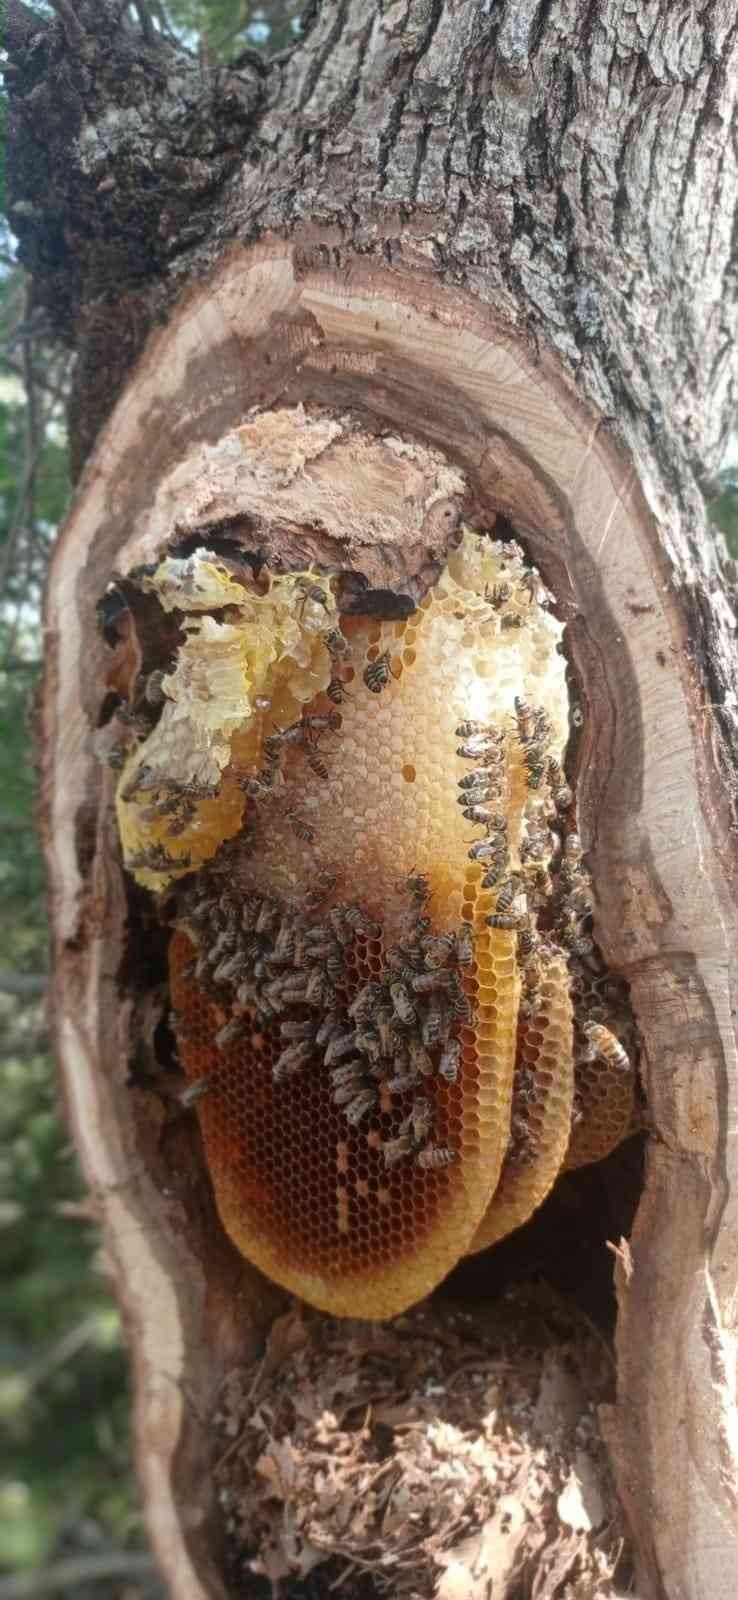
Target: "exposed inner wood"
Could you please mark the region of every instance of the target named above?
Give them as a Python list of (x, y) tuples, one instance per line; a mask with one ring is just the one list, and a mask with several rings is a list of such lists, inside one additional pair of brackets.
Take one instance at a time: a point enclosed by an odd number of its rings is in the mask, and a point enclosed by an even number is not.
[[(207, 287), (192, 292), (168, 327), (153, 337), (130, 388), (100, 439), (55, 556), (48, 602), (49, 670), (43, 714), (47, 839), (57, 945), (54, 1013), (73, 1127), (106, 1228), (137, 1350), (140, 1447), (154, 1541), (174, 1594), (219, 1594), (204, 1535), (208, 1504), (191, 1468), (207, 1448), (201, 1430), (223, 1371), (250, 1337), (256, 1346), (279, 1298), (222, 1243), (214, 1263), (207, 1205), (195, 1184), (188, 1133), (168, 1124), (154, 1130), (126, 1087), (132, 990), (117, 989), (124, 948), (124, 895), (111, 821), (112, 780), (97, 763), (90, 742), (110, 655), (97, 630), (94, 607), (115, 573), (160, 554), (175, 525), (181, 539), (238, 515), (217, 477), (219, 442), (257, 406), (296, 406), (369, 422), (369, 432), (420, 438), (465, 474), (468, 512), (508, 515), (559, 601), (586, 708), (579, 799), (582, 829), (597, 887), (596, 935), (609, 964), (627, 977), (645, 1050), (651, 1141), (645, 1194), (631, 1243), (632, 1273), (620, 1275), (620, 1393), (609, 1425), (621, 1489), (639, 1530), (638, 1502), (647, 1498), (671, 1572), (689, 1572), (711, 1547), (720, 1552), (733, 1517), (735, 1411), (729, 1378), (735, 1203), (728, 1190), (734, 1156), (719, 1132), (736, 1121), (728, 1066), (736, 1060), (727, 975), (736, 919), (720, 867), (722, 796), (708, 751), (676, 609), (632, 466), (619, 460), (599, 423), (544, 358), (537, 367), (494, 321), (461, 295), (357, 266), (339, 279), (277, 241), (231, 254)], [(401, 458), (416, 532), (406, 551), (373, 471), (358, 475), (367, 510), (377, 502), (382, 516), (378, 580), (392, 588), (423, 571), (460, 508), (460, 484), (435, 476), (432, 500), (443, 527), (430, 529), (415, 464)], [(293, 525), (285, 529), (288, 560), (312, 554), (317, 536)], [(319, 449), (315, 473), (331, 475), (336, 456), (351, 447), (352, 420), (345, 442)], [(673, 1464), (660, 1504), (654, 1504), (655, 1444)], [(268, 475), (246, 493), (270, 506), (276, 485)], [(727, 1596), (723, 1559), (716, 1556), (713, 1594)], [(343, 539), (339, 499), (330, 539)], [(676, 1481), (688, 1502), (677, 1507)]]

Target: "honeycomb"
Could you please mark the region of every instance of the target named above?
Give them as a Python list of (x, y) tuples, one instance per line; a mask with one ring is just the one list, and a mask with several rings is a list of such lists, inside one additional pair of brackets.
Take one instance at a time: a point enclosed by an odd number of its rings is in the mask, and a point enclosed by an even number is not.
[(520, 1022), (512, 1102), (511, 1139), (495, 1193), (469, 1249), (472, 1253), (485, 1249), (526, 1221), (546, 1196), (567, 1159), (574, 1087), (574, 1065), (572, 1047), (572, 1006), (567, 964), (561, 955), (552, 955), (546, 962), (541, 982), (541, 1007), (534, 1018)]
[(585, 1031), (601, 967), (587, 930), (591, 901), (564, 765), (570, 720), (561, 631), (542, 583), (517, 546), (465, 528), (434, 587), (406, 621), (338, 614), (330, 575), (261, 573), (258, 586), (205, 552), (163, 564), (146, 580), (164, 607), (182, 613), (183, 644), (162, 681), (164, 704), (157, 724), (126, 760), (118, 787), (118, 816), (125, 861), (147, 888), (176, 890), (170, 969), (173, 1026), (223, 1224), (241, 1252), (274, 1279), (322, 1309), (341, 1315), (387, 1318), (428, 1293), (464, 1253), (484, 1247), (526, 1221), (564, 1166), (595, 1158), (586, 1151), (629, 1129), (633, 1071), (623, 1051), (616, 1070)]
[(330, 658), (321, 641), (335, 625), (335, 604), (330, 585), (318, 586), (308, 572), (271, 577), (262, 594), (233, 579), (224, 564), (197, 550), (190, 558), (166, 558), (141, 585), (156, 596), (164, 610), (181, 612), (184, 637), (174, 669), (162, 676), (163, 711), (154, 730), (128, 757), (117, 784), (116, 809), (125, 864), (143, 886), (156, 891), (203, 864), (242, 824), (247, 802), (238, 781), (239, 768), (252, 766), (263, 734), (263, 705), (275, 716), (290, 721), (330, 680)]

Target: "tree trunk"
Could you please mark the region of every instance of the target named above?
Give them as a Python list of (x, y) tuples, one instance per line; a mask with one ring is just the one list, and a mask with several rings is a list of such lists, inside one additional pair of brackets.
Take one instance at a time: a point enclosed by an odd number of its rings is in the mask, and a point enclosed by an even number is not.
[[(314, 7), (298, 48), (269, 64), (209, 71), (159, 36), (143, 37), (113, 4), (101, 29), (99, 0), (67, 0), (50, 23), (10, 0), (12, 215), (41, 309), (78, 350), (72, 420), (79, 493), (55, 552), (47, 601), (47, 678), (42, 715), (45, 827), (55, 950), (53, 1021), (73, 1128), (118, 1273), (136, 1367), (138, 1444), (156, 1550), (174, 1596), (221, 1593), (208, 1550), (207, 1506), (195, 1489), (206, 1451), (205, 1420), (223, 1373), (258, 1344), (281, 1299), (217, 1231), (190, 1134), (169, 1122), (142, 1077), (126, 1084), (133, 1053), (152, 1051), (167, 977), (160, 931), (121, 867), (112, 817), (113, 778), (103, 777), (92, 746), (111, 669), (95, 610), (111, 579), (209, 536), (244, 544), (244, 527), (291, 566), (333, 558), (383, 572), (389, 588), (415, 581), (443, 530), (418, 518), (416, 539), (399, 543), (391, 505), (427, 505), (427, 461), (409, 487), (404, 464), (357, 481), (344, 453), (320, 444), (328, 498), (311, 499), (319, 469), (287, 467), (267, 443), (258, 471), (237, 473), (223, 444), (255, 411), (325, 419), (369, 453), (388, 434), (412, 441), (448, 466), (445, 512), (511, 523), (555, 596), (585, 715), (577, 772), (578, 817), (596, 887), (596, 939), (611, 969), (626, 978), (639, 1033), (649, 1135), (644, 1186), (631, 1238), (616, 1262), (618, 1394), (606, 1420), (615, 1473), (637, 1545), (640, 1593), (680, 1600), (733, 1595), (738, 1554), (734, 1318), (737, 1207), (735, 1187), (736, 713), (735, 614), (703, 505), (733, 413), (735, 376), (736, 99), (738, 22), (728, 6), (515, 0), (343, 0)], [(293, 483), (296, 501), (275, 510), (284, 483)], [(345, 532), (353, 495), (355, 554)]]

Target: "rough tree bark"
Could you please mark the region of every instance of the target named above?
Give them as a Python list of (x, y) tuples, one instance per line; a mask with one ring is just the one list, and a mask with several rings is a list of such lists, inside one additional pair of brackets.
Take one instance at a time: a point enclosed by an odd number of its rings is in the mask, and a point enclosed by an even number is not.
[[(258, 405), (359, 406), (368, 418), (426, 439), (461, 465), (478, 503), (502, 510), (524, 536), (563, 607), (590, 714), (582, 797), (598, 891), (597, 936), (611, 964), (627, 976), (641, 1033), (650, 1131), (646, 1180), (626, 1268), (618, 1268), (618, 1398), (608, 1423), (616, 1476), (637, 1539), (643, 1592), (679, 1600), (733, 1595), (737, 1558), (735, 1359), (736, 1159), (735, 948), (736, 613), (702, 509), (735, 403), (738, 21), (731, 5), (615, 0), (337, 0), (310, 8), (300, 46), (266, 67), (250, 56), (232, 69), (210, 70), (101, 0), (58, 0), (50, 23), (10, 0), (11, 212), (40, 309), (77, 351), (71, 434), (77, 472), (94, 449), (56, 557), (48, 601), (49, 668), (43, 718), (46, 823), (56, 962), (54, 1018), (73, 1124), (124, 1287), (137, 1363), (139, 1439), (157, 1550), (175, 1595), (201, 1594), (191, 1561), (215, 1594), (189, 1486), (202, 1444), (197, 1418), (230, 1354), (269, 1321), (271, 1291), (226, 1250), (203, 1271), (201, 1203), (174, 1187), (167, 1192), (125, 1090), (130, 993), (117, 994), (125, 889), (110, 849), (109, 796), (85, 744), (104, 656), (93, 613), (113, 569), (161, 550), (174, 524), (168, 474)], [(198, 522), (186, 481), (178, 524)]]

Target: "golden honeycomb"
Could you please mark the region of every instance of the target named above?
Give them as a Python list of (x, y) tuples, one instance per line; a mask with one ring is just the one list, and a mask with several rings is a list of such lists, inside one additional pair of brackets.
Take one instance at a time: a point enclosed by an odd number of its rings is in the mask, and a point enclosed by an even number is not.
[(568, 1156), (574, 1079), (572, 1043), (572, 1007), (567, 964), (561, 955), (553, 955), (546, 961), (541, 983), (541, 1005), (536, 1017), (520, 1023), (512, 1106), (511, 1141), (495, 1193), (470, 1247), (470, 1252), (485, 1249), (526, 1221), (548, 1193)]
[(601, 1058), (590, 1060), (585, 1058), (575, 1060), (575, 1102), (577, 1113), (573, 1121), (565, 1162), (566, 1169), (571, 1169), (603, 1159), (634, 1129), (634, 1073), (632, 1067), (628, 1070), (618, 1069)]
[(597, 973), (586, 925), (590, 900), (564, 771), (570, 719), (561, 633), (542, 584), (517, 545), (465, 528), (434, 587), (405, 621), (339, 614), (331, 577), (307, 572), (238, 579), (208, 551), (164, 563), (146, 580), (163, 605), (183, 613), (183, 643), (163, 682), (164, 706), (156, 726), (128, 758), (118, 786), (118, 817), (126, 862), (152, 890), (177, 887), (170, 965), (173, 1025), (223, 1225), (245, 1256), (305, 1300), (337, 1314), (387, 1318), (428, 1293), (465, 1252), (482, 1248), (521, 1224), (541, 1202), (567, 1159), (576, 1081), (577, 1114), (569, 1161), (588, 1160), (594, 1125), (621, 1128), (632, 1077), (620, 1070), (611, 1098), (609, 1064), (591, 1047), (578, 1047), (570, 975), (583, 993)]

